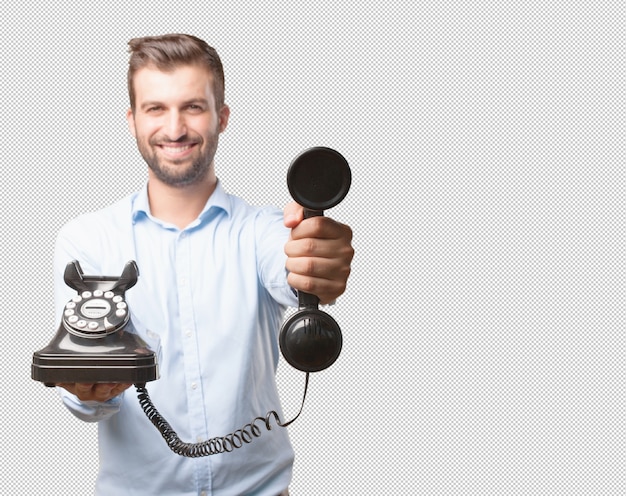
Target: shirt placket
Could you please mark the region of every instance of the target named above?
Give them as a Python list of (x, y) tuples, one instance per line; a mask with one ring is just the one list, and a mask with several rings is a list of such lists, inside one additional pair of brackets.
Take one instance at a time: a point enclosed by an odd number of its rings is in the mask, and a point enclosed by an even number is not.
[[(201, 373), (198, 349), (197, 330), (193, 307), (192, 281), (194, 276), (191, 258), (191, 249), (192, 237), (188, 231), (181, 231), (178, 236), (175, 256), (178, 295), (180, 315), (180, 327), (186, 382), (185, 386), (188, 400), (189, 423), (192, 439), (183, 441), (192, 442), (202, 442), (207, 440)], [(210, 471), (210, 461), (206, 458), (195, 459), (198, 494), (211, 494), (210, 489), (211, 482)]]

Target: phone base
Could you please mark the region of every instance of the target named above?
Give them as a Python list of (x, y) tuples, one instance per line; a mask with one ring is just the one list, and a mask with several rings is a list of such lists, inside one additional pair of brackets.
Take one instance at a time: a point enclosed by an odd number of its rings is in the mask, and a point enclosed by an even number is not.
[(60, 383), (120, 383), (137, 384), (144, 383), (158, 379), (157, 365), (154, 354), (147, 356), (135, 356), (110, 354), (104, 355), (85, 355), (81, 356), (59, 355), (54, 355), (42, 353), (35, 353), (33, 357), (32, 372), (32, 379), (41, 382), (46, 386), (50, 387)]
[(145, 383), (159, 378), (156, 353), (136, 334), (120, 330), (115, 333), (99, 339), (84, 338), (68, 333), (61, 324), (56, 335), (47, 347), (34, 353), (31, 371), (31, 378), (48, 386), (52, 386), (59, 383)]

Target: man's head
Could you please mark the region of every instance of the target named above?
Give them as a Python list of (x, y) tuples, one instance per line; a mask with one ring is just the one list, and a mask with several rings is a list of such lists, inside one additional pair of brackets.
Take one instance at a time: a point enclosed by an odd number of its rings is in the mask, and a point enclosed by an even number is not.
[(131, 106), (127, 113), (129, 128), (136, 140), (140, 152), (148, 164), (151, 178), (169, 186), (182, 187), (203, 183), (214, 184), (216, 180), (213, 162), (220, 134), (228, 126), (229, 108), (224, 102), (224, 80), (222, 66), (216, 52), (203, 41), (187, 35), (165, 35), (131, 40), (131, 55), (128, 75)]
[(225, 92), (224, 73), (221, 60), (215, 49), (210, 46), (204, 41), (194, 36), (183, 34), (167, 34), (159, 36), (151, 36), (131, 39), (128, 44), (130, 55), (127, 79), (129, 96), (131, 108), (134, 112), (136, 101), (134, 76), (137, 71), (148, 66), (154, 67), (164, 72), (169, 72), (178, 66), (187, 65), (197, 65), (205, 67), (213, 77), (213, 91), (216, 107), (218, 111), (225, 102)]

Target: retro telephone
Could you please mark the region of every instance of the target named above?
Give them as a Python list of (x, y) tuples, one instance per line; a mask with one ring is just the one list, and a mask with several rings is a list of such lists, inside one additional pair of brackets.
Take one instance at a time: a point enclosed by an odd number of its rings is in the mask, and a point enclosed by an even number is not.
[[(299, 309), (286, 320), (280, 330), (279, 341), (281, 352), (290, 365), (306, 373), (304, 393), (300, 410), (292, 420), (282, 423), (276, 411), (271, 411), (264, 417), (258, 417), (236, 432), (197, 443), (183, 443), (169, 424), (159, 413), (152, 403), (145, 386), (149, 382), (159, 379), (157, 358), (159, 350), (152, 350), (140, 336), (131, 318), (130, 311), (125, 299), (125, 292), (135, 285), (140, 274), (135, 261), (128, 261), (119, 277), (84, 274), (78, 261), (72, 261), (65, 267), (64, 282), (78, 293), (64, 306), (62, 319), (56, 334), (47, 346), (33, 354), (31, 377), (49, 387), (59, 383), (133, 383), (137, 389), (139, 402), (147, 417), (161, 433), (171, 450), (182, 456), (197, 457), (232, 451), (262, 434), (258, 423), (265, 423), (267, 430), (271, 429), (271, 417), (279, 426), (286, 427), (301, 414), (308, 386), (309, 373), (323, 370), (333, 364), (339, 356), (342, 345), (342, 335), (338, 324), (331, 316), (318, 308), (319, 300), (316, 296), (301, 292), (298, 293)], [(292, 197), (305, 208), (305, 218), (323, 215), (323, 211), (336, 205), (347, 195), (351, 181), (351, 171), (345, 158), (333, 149), (315, 146), (304, 151), (293, 160), (287, 173), (287, 184)]]

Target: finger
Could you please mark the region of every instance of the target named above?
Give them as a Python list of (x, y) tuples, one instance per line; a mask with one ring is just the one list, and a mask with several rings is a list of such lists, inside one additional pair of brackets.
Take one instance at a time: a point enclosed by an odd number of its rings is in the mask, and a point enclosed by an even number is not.
[(331, 280), (344, 281), (348, 279), (350, 272), (350, 264), (341, 259), (335, 258), (305, 257), (291, 257), (287, 259), (285, 266), (288, 272), (304, 276)]
[(93, 383), (75, 383), (74, 385), (74, 389), (75, 393), (77, 396), (82, 395), (87, 395), (91, 393), (93, 388), (95, 384)]
[(291, 230), (291, 239), (317, 238), (322, 239), (343, 239), (349, 242), (352, 240), (352, 231), (350, 227), (334, 220), (332, 218), (320, 216), (316, 216), (303, 220)]
[(94, 395), (98, 401), (106, 401), (120, 394), (125, 390), (131, 386), (131, 384), (121, 383), (104, 383), (96, 385), (96, 386)]
[(106, 401), (118, 395), (133, 384), (117, 383), (58, 383), (56, 385), (65, 389), (76, 396), (82, 401)]
[(84, 401), (93, 400), (93, 393), (94, 383), (64, 383), (59, 386), (63, 387), (71, 393), (75, 395), (79, 400)]
[(112, 394), (113, 396), (117, 396), (130, 387), (133, 384), (119, 383), (115, 385), (115, 386), (112, 390)]
[(328, 304), (336, 300), (339, 296), (345, 292), (346, 284), (346, 280), (334, 280), (310, 277), (294, 273), (289, 273), (287, 279), (290, 286), (299, 291), (314, 295), (318, 297), (321, 304)]
[(93, 389), (93, 393), (92, 395), (94, 400), (99, 401), (106, 401), (113, 397), (112, 391), (116, 385), (114, 384), (101, 383), (96, 385)]
[(336, 300), (339, 296), (345, 292), (347, 282), (350, 272), (350, 264), (333, 259), (309, 258), (296, 258), (294, 259), (288, 259), (286, 267), (289, 272), (287, 278), (288, 284), (293, 288), (317, 296), (323, 304)]
[(294, 228), (300, 224), (304, 217), (304, 211), (303, 207), (299, 205), (295, 202), (291, 202), (285, 206), (284, 211), (283, 209), (284, 225), (288, 228)]
[(284, 249), (286, 255), (291, 258), (307, 257), (328, 258), (338, 259), (343, 263), (349, 264), (352, 260), (354, 255), (354, 249), (346, 240), (337, 239), (303, 238), (305, 239), (290, 240), (285, 244)]

